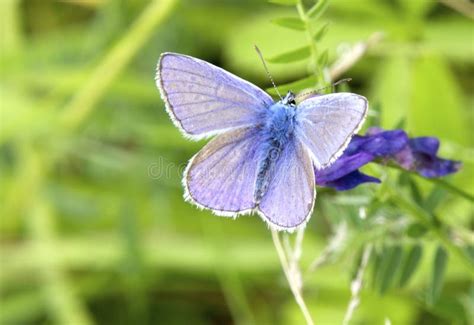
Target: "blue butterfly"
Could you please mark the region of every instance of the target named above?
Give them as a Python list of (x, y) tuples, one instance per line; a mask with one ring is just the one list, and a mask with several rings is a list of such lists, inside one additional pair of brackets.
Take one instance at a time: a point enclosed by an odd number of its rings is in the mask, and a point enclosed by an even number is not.
[(274, 229), (291, 231), (306, 224), (311, 215), (316, 197), (315, 171), (330, 166), (343, 152), (353, 135), (358, 131), (365, 119), (368, 107), (367, 98), (351, 93), (336, 93), (311, 97), (296, 105), (294, 93), (289, 92), (284, 98), (276, 102), (260, 88), (218, 67), (193, 57), (174, 53), (163, 53), (160, 58), (157, 69), (156, 82), (171, 119), (187, 138), (194, 140), (215, 136), (190, 160), (184, 173), (185, 199), (202, 208), (209, 209), (217, 215), (235, 217), (242, 214), (256, 212)]

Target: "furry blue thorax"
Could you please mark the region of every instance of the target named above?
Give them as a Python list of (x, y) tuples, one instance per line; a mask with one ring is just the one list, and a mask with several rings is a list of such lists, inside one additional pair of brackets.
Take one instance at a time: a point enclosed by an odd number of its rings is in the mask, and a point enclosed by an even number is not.
[(264, 118), (265, 123), (261, 127), (261, 133), (264, 140), (260, 147), (260, 158), (255, 191), (254, 195), (257, 205), (265, 193), (267, 189), (274, 165), (282, 153), (286, 145), (290, 140), (294, 133), (296, 117), (296, 105), (294, 101), (294, 96), (290, 91), (283, 99), (275, 103), (266, 110)]

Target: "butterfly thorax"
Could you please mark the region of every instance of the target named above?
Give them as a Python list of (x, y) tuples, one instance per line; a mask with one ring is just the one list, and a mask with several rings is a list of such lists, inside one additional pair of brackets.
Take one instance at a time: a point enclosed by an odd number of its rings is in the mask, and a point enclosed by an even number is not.
[(267, 190), (274, 167), (281, 155), (286, 145), (293, 136), (295, 125), (296, 111), (296, 107), (293, 103), (289, 104), (287, 100), (288, 95), (283, 100), (272, 105), (265, 113), (264, 122), (261, 126), (261, 133), (263, 141), (260, 145), (260, 149), (258, 171), (255, 191), (254, 195), (255, 201), (258, 204)]

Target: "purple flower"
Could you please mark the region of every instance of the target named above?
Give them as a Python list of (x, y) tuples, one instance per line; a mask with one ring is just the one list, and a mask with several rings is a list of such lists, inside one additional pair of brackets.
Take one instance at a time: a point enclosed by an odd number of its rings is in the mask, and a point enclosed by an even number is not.
[(334, 164), (327, 168), (322, 170), (315, 170), (316, 176), (316, 181), (319, 186), (330, 187), (339, 191), (348, 190), (366, 182), (380, 183), (380, 179), (361, 173), (359, 168), (370, 162), (375, 160), (383, 162), (387, 162), (392, 161), (404, 169), (416, 172), (423, 176), (428, 178), (439, 177), (455, 172), (461, 167), (459, 162), (443, 159), (436, 156), (439, 146), (439, 141), (432, 137), (409, 138), (404, 130), (395, 130), (385, 131), (379, 128), (370, 128), (365, 136), (354, 136), (348, 147), (340, 158), (336, 160)]
[(395, 160), (403, 169), (414, 171), (426, 178), (432, 178), (441, 177), (458, 171), (461, 166), (461, 162), (439, 158), (436, 154), (439, 148), (439, 139), (432, 137), (418, 137), (410, 139), (407, 147), (395, 155)]

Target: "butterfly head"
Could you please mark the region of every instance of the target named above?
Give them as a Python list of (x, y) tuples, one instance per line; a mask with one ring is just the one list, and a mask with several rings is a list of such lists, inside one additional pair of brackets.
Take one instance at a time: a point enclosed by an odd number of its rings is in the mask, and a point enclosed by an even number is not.
[(296, 102), (295, 98), (296, 98), (294, 93), (290, 91), (289, 90), (285, 97), (281, 100), (281, 102), (283, 105), (296, 106)]

